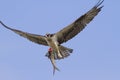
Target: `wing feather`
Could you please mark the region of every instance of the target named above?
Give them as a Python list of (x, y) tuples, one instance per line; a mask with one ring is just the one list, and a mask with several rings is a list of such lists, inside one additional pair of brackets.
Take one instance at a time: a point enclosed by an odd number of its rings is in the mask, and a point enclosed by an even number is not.
[(93, 20), (93, 18), (102, 10), (100, 9), (104, 6), (99, 7), (102, 3), (103, 1), (100, 0), (93, 8), (79, 18), (71, 24), (64, 28), (58, 32), (57, 31), (56, 36), (58, 40), (58, 41), (60, 44), (69, 40), (75, 36), (84, 29), (89, 22)]
[(43, 45), (48, 46), (48, 45), (44, 37), (45, 36), (34, 34), (29, 33), (18, 30), (11, 28), (7, 26), (1, 21), (0, 22), (5, 28), (6, 28), (18, 34), (23, 37), (28, 39), (29, 40), (38, 44), (42, 44)]

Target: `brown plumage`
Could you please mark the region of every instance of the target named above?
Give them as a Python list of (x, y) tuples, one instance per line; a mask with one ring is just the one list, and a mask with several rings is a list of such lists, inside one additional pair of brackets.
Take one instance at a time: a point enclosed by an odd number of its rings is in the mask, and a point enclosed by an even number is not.
[(92, 21), (96, 15), (100, 12), (103, 6), (99, 6), (103, 3), (104, 0), (101, 1), (102, 0), (99, 0), (99, 2), (91, 9), (86, 13), (80, 17), (71, 24), (64, 28), (58, 32), (54, 34), (46, 34), (45, 36), (34, 34), (29, 33), (25, 32), (15, 29), (11, 28), (7, 26), (1, 21), (0, 22), (4, 27), (20, 35), (21, 36), (22, 36), (33, 42), (38, 43), (36, 44), (41, 44), (46, 46), (50, 46), (55, 54), (50, 57), (49, 56), (51, 55), (48, 52), (47, 56), (47, 58), (48, 56), (52, 61), (53, 58), (53, 61), (52, 62), (57, 59), (63, 59), (69, 56), (71, 52), (72, 54), (73, 50), (73, 49), (68, 48), (61, 45), (63, 43), (71, 39), (83, 30), (90, 21)]
[(64, 28), (58, 32), (56, 34), (58, 38), (58, 41), (60, 44), (67, 41), (71, 39), (83, 30), (89, 22), (93, 20), (93, 18), (102, 10), (100, 9), (104, 6), (99, 7), (102, 3), (103, 1), (100, 0), (93, 8), (86, 13), (80, 17), (75, 21), (71, 24)]
[(35, 34), (33, 34), (25, 32), (15, 29), (11, 28), (7, 26), (1, 21), (0, 22), (5, 28), (6, 28), (13, 31), (14, 32), (25, 38), (26, 38), (31, 41), (36, 43), (41, 44), (47, 46), (48, 46), (47, 42), (45, 41), (44, 36)]

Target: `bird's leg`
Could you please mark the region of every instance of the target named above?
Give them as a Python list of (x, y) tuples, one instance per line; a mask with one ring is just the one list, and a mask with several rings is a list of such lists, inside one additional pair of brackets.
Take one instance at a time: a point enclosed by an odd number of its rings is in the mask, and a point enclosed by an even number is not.
[(62, 58), (63, 57), (60, 52), (59, 47), (60, 46), (55, 40), (55, 45), (57, 49), (57, 54), (59, 58)]

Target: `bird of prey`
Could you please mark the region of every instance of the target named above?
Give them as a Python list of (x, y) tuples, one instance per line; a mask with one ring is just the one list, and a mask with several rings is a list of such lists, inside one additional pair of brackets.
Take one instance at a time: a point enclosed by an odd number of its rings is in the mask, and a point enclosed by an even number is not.
[(0, 22), (4, 27), (18, 34), (23, 37), (28, 39), (29, 40), (38, 44), (44, 45), (46, 46), (50, 46), (50, 49), (52, 49), (52, 53), (48, 51), (49, 52), (45, 55), (50, 59), (51, 59), (51, 60), (54, 65), (54, 67), (57, 71), (58, 69), (59, 68), (55, 67), (54, 60), (61, 59), (63, 59), (69, 56), (71, 52), (72, 54), (73, 50), (73, 49), (68, 48), (61, 45), (62, 43), (66, 42), (74, 37), (84, 29), (89, 22), (90, 24), (90, 20), (91, 22), (95, 16), (100, 12), (103, 6), (99, 6), (103, 3), (104, 0), (99, 0), (97, 4), (91, 8), (88, 12), (81, 16), (76, 20), (72, 23), (56, 33), (50, 34), (46, 34), (45, 36), (41, 35), (33, 34), (21, 31), (21, 30), (14, 29), (7, 26), (1, 21)]

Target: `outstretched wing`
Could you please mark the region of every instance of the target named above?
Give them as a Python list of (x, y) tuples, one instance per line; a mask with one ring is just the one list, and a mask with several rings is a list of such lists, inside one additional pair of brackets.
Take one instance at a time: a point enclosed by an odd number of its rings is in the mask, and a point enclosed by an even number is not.
[(100, 9), (104, 6), (99, 7), (102, 3), (103, 1), (100, 0), (94, 7), (85, 14), (83, 15), (74, 22), (61, 30), (55, 34), (58, 40), (58, 41), (60, 44), (69, 40), (75, 36), (84, 29), (87, 24), (91, 21), (92, 21), (95, 16), (102, 10)]
[(28, 39), (29, 40), (33, 42), (47, 46), (48, 46), (48, 45), (44, 37), (45, 36), (33, 34), (25, 32), (11, 28), (7, 26), (2, 22), (0, 21), (1, 24), (6, 28), (18, 34), (23, 37)]

